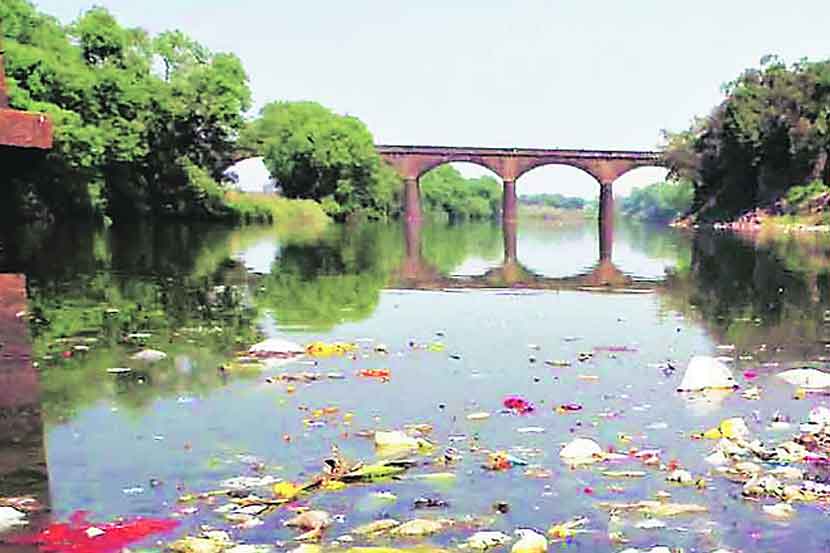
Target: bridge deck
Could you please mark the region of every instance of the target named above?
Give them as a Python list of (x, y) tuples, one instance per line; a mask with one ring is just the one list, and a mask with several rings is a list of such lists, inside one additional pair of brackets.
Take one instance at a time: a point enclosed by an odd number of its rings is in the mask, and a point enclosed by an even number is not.
[(656, 151), (616, 150), (553, 149), (537, 148), (466, 147), (456, 147), (409, 145), (376, 145), (377, 151), (382, 154), (393, 155), (397, 154), (406, 155), (441, 155), (464, 156), (500, 156), (523, 157), (553, 157), (591, 159), (619, 159), (642, 160), (659, 160), (663, 153)]

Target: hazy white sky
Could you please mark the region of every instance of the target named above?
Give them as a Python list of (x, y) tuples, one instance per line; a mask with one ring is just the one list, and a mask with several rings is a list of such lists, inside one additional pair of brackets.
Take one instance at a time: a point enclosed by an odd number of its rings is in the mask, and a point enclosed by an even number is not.
[[(830, 57), (829, 0), (698, 0), (694, 2), (665, 0), (294, 0), (35, 0), (39, 8), (67, 22), (92, 5), (107, 6), (125, 25), (142, 27), (153, 33), (179, 28), (213, 50), (235, 52), (246, 66), (257, 107), (272, 99), (314, 99), (338, 112), (359, 116), (369, 127), (379, 143), (478, 146), (649, 149), (659, 144), (661, 129), (680, 130), (688, 125), (693, 116), (706, 113), (721, 99), (720, 86), (771, 52), (789, 60)], [(591, 178), (573, 168), (549, 167), (534, 170), (518, 181), (519, 193), (546, 191), (593, 197), (598, 188)], [(660, 171), (641, 169), (621, 178), (615, 187), (617, 193), (662, 176)]]

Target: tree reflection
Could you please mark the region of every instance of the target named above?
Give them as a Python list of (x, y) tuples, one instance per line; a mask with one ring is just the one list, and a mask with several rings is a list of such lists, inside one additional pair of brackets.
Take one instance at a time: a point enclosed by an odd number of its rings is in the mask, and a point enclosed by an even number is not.
[(282, 248), (269, 273), (258, 279), (253, 302), (257, 309), (270, 311), (280, 326), (301, 327), (316, 330), (326, 330), (344, 322), (361, 320), (371, 315), (378, 303), (381, 291), (387, 284), (391, 275), (403, 258), (403, 244), (399, 228), (378, 224), (361, 224), (332, 228), (317, 242), (309, 244), (287, 244)]
[(717, 342), (735, 344), (739, 351), (748, 351), (780, 348), (786, 357), (801, 359), (823, 353), (827, 337), (825, 315), (830, 303), (827, 264), (817, 263), (816, 259), (826, 258), (826, 249), (821, 248), (822, 255), (817, 257), (814, 245), (787, 237), (763, 240), (718, 233), (699, 233), (694, 237), (690, 264), (673, 272), (667, 279), (663, 296), (663, 305), (704, 323)]

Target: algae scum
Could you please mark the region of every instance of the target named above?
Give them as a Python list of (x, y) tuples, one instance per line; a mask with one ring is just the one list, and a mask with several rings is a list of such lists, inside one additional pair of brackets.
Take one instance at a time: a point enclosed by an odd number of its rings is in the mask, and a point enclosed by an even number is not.
[[(230, 552), (275, 551), (381, 553), (401, 550), (582, 551), (824, 551), (830, 544), (827, 510), (830, 503), (830, 401), (827, 397), (830, 287), (821, 240), (759, 242), (726, 235), (689, 235), (619, 226), (611, 261), (622, 279), (536, 291), (506, 279), (529, 274), (551, 279), (591, 274), (598, 265), (595, 228), (519, 226), (517, 262), (503, 259), (504, 241), (499, 226), (425, 227), (415, 257), (401, 228), (366, 225), (313, 238), (278, 236), (270, 229), (149, 229), (133, 242), (113, 231), (64, 231), (58, 236), (29, 236), (25, 248), (4, 250), (3, 271), (26, 273), (37, 390), (25, 408), (5, 409), (20, 422), (0, 447), (0, 551), (135, 551)], [(64, 257), (41, 254), (63, 238), (72, 242)], [(431, 288), (436, 274), (459, 285), (452, 290)]]

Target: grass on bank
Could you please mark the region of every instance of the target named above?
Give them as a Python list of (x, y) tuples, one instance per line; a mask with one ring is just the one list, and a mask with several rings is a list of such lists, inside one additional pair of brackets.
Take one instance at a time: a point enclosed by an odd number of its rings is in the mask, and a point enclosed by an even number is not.
[(330, 219), (323, 210), (320, 204), (312, 200), (290, 199), (274, 195), (233, 191), (227, 191), (225, 195), (225, 202), (237, 215), (239, 219), (245, 222), (272, 222), (281, 230), (296, 232), (300, 231), (314, 233), (319, 232), (330, 223)]
[(788, 228), (830, 226), (830, 188), (820, 181), (816, 180), (809, 183), (790, 187), (778, 203), (775, 210), (769, 215), (762, 219), (762, 224), (767, 227), (784, 227)]

